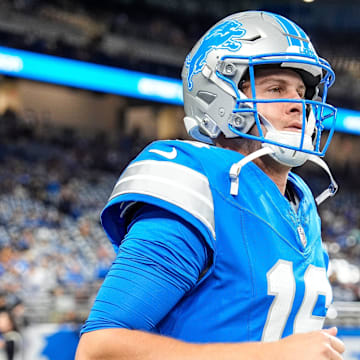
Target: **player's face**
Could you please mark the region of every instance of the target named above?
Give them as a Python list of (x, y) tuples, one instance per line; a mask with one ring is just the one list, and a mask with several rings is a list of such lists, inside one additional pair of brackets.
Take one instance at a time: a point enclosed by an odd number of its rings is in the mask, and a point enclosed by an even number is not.
[[(304, 99), (306, 87), (299, 74), (292, 70), (286, 69), (260, 69), (256, 72), (255, 81), (256, 99)], [(301, 103), (280, 102), (278, 103), (257, 103), (258, 112), (263, 116), (279, 131), (293, 131), (300, 132), (302, 127), (302, 119), (303, 107)], [(249, 80), (243, 84), (242, 89), (246, 96), (252, 97)]]

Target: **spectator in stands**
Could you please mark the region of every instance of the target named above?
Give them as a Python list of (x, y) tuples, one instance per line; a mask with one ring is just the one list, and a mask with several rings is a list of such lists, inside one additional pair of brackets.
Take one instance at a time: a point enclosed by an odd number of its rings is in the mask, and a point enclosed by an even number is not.
[(0, 311), (0, 360), (12, 360), (21, 359), (20, 355), (22, 351), (22, 339), (10, 312), (6, 311)]

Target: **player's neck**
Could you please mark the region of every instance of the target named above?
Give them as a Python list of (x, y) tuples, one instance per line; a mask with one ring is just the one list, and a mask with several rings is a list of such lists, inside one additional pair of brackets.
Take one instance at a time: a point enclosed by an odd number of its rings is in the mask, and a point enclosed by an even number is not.
[(286, 195), (285, 194), (289, 171), (292, 169), (279, 163), (269, 156), (265, 156), (254, 160), (254, 163), (266, 173), (269, 177), (277, 186), (282, 195)]

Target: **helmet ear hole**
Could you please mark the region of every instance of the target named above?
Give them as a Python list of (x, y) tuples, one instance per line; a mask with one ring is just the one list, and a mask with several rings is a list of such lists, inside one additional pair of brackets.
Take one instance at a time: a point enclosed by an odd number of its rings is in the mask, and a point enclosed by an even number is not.
[(210, 105), (216, 98), (216, 94), (212, 93), (208, 91), (198, 91), (196, 96), (200, 99), (204, 101), (207, 105)]

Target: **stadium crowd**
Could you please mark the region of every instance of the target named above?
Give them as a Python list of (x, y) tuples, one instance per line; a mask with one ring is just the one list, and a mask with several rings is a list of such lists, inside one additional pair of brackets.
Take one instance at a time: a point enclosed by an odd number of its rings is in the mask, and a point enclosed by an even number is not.
[(105, 137), (101, 134), (92, 139), (79, 138), (72, 131), (46, 128), (46, 134), (36, 134), (35, 129), (18, 120), (13, 114), (7, 113), (0, 120), (1, 143), (0, 148), (1, 177), (0, 184), (0, 292), (4, 306), (13, 310), (19, 324), (36, 319), (36, 321), (70, 321), (74, 313), (79, 318), (88, 306), (88, 302), (106, 273), (113, 258), (113, 251), (102, 230), (99, 221), (99, 214), (116, 180), (109, 170), (122, 168), (133, 151), (137, 151), (140, 143), (129, 136), (120, 139), (118, 146), (108, 146)]
[[(48, 126), (40, 131), (35, 127), (27, 124), (9, 111), (0, 118), (0, 230), (0, 307), (11, 312), (18, 326), (23, 326), (30, 322), (52, 321), (81, 322), (87, 314), (90, 304), (114, 257), (114, 253), (99, 223), (99, 214), (107, 199), (116, 180), (116, 176), (126, 164), (148, 141), (140, 136), (120, 135), (116, 142), (111, 142), (104, 133), (86, 138), (75, 131)], [(330, 253), (335, 300), (360, 301), (360, 276), (359, 272), (360, 246), (360, 194), (344, 185), (337, 196), (320, 207), (325, 243)], [(314, 174), (308, 171), (304, 176), (313, 181), (313, 186), (320, 189), (323, 185)]]

